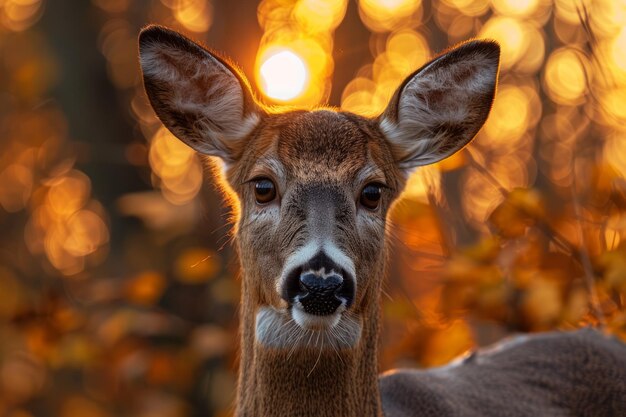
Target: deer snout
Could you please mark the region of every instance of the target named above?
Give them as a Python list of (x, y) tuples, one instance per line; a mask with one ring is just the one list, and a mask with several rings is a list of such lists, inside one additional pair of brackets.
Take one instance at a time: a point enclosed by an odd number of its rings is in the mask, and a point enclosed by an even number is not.
[(328, 256), (322, 252), (315, 256), (305, 264), (295, 268), (288, 275), (284, 284), (283, 297), (290, 305), (301, 309), (306, 313), (317, 316), (328, 316), (336, 313), (341, 306), (345, 309), (349, 308), (354, 298), (354, 278), (331, 260)]
[(343, 285), (343, 278), (339, 275), (334, 273), (327, 276), (321, 276), (312, 272), (308, 272), (301, 275), (299, 279), (300, 283), (300, 290), (296, 296), (305, 311), (310, 314), (322, 316), (333, 314), (343, 302), (343, 300), (338, 293), (341, 289)]

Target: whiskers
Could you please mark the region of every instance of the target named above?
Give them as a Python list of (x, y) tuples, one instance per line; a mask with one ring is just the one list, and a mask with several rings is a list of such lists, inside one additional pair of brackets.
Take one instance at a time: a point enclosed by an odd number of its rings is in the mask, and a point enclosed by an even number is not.
[(324, 352), (333, 352), (340, 361), (345, 364), (341, 351), (355, 348), (360, 338), (361, 332), (361, 322), (359, 318), (350, 312), (344, 312), (335, 326), (322, 327), (315, 329), (304, 328), (295, 321), (288, 310), (278, 310), (268, 307), (264, 307), (259, 310), (256, 319), (256, 341), (266, 347), (287, 351), (287, 360), (291, 359), (295, 352), (305, 352), (315, 354), (317, 356), (313, 366), (309, 372), (308, 377), (315, 370)]

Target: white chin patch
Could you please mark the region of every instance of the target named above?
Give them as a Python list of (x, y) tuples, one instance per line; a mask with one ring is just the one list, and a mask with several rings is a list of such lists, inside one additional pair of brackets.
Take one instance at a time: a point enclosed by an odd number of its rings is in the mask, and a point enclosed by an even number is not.
[(297, 303), (292, 308), (291, 313), (294, 320), (301, 328), (312, 330), (321, 330), (334, 328), (339, 322), (341, 318), (341, 314), (344, 309), (342, 304), (333, 315), (319, 316), (306, 313)]
[(261, 307), (256, 316), (256, 326), (255, 330), (257, 342), (267, 347), (292, 349), (303, 348), (323, 349), (324, 348), (337, 350), (355, 348), (360, 338), (362, 325), (360, 318), (346, 312), (341, 313), (342, 307), (335, 314), (328, 316), (317, 316), (309, 314), (295, 306), (290, 309), (283, 309), (279, 310), (269, 307)]

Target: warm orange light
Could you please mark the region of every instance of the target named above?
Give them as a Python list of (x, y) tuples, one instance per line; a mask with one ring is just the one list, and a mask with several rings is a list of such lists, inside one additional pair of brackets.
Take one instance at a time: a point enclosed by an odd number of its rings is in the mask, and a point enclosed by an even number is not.
[(529, 47), (529, 34), (533, 30), (531, 26), (524, 24), (518, 20), (510, 17), (494, 16), (486, 22), (480, 32), (479, 37), (498, 40), (502, 48), (501, 63), (502, 68), (507, 69), (516, 64), (524, 55)]
[(531, 92), (526, 89), (522, 89), (517, 86), (503, 83), (499, 87), (499, 91), (488, 120), (484, 127), (483, 132), (493, 141), (502, 141), (510, 144), (510, 142), (518, 139), (524, 134), (530, 123), (532, 108), (533, 105), (540, 108), (541, 104), (533, 102)]
[(538, 8), (539, 4), (539, 0), (494, 0), (492, 4), (495, 10), (500, 13), (505, 15), (514, 16), (527, 16), (532, 14)]
[(208, 30), (212, 23), (213, 12), (211, 3), (204, 0), (189, 0), (185, 1), (179, 1), (174, 4), (173, 12), (176, 19), (179, 22), (186, 28), (195, 32), (204, 32)]
[(579, 103), (581, 99), (587, 91), (588, 76), (584, 64), (584, 57), (569, 49), (560, 49), (553, 52), (546, 63), (545, 78), (546, 91), (552, 100), (561, 104), (572, 104)]
[(425, 63), (431, 54), (428, 44), (421, 34), (411, 29), (401, 29), (391, 34), (387, 39), (385, 51), (381, 51), (375, 58), (373, 64), (360, 70), (361, 74), (351, 81), (344, 90), (342, 95), (341, 108), (348, 111), (365, 116), (372, 117), (378, 115), (384, 110), (397, 86), (401, 84), (405, 77)]
[(421, 0), (359, 0), (359, 12), (364, 24), (370, 29), (376, 32), (383, 32), (393, 30), (398, 28), (409, 21), (411, 17), (418, 11), (421, 5)]
[(198, 157), (192, 149), (178, 140), (165, 128), (161, 127), (155, 134), (152, 139), (149, 154), (149, 162), (152, 169), (158, 178), (157, 182), (164, 197), (171, 203), (178, 205), (183, 205), (191, 201), (199, 193), (202, 183), (202, 166)]
[(290, 50), (284, 49), (267, 56), (264, 60), (259, 69), (260, 75), (261, 87), (264, 93), (269, 97), (277, 100), (286, 101), (295, 98), (301, 94), (304, 90), (307, 80), (308, 71), (304, 62), (297, 54)]
[(413, 0), (379, 0), (374, 2), (379, 8), (387, 10), (391, 12), (397, 12), (406, 9), (410, 9), (414, 5), (420, 3)]
[(626, 73), (626, 57), (624, 53), (626, 49), (626, 27), (623, 27), (617, 36), (613, 39), (610, 50), (610, 53), (616, 68), (620, 71)]

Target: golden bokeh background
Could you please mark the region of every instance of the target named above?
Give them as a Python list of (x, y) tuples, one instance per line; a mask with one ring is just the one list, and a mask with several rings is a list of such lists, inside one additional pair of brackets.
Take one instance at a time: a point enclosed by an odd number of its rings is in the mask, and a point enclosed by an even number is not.
[(491, 116), (473, 143), (460, 153), (412, 176), (404, 197), (392, 214), (393, 255), (383, 297), (384, 329), (380, 370), (401, 366), (424, 367), (439, 365), (471, 348), (488, 344), (509, 334), (597, 324), (626, 340), (626, 2), (622, 0), (240, 0), (101, 0), (62, 2), (43, 0), (0, 0), (0, 415), (12, 417), (170, 417), (231, 415), (237, 364), (238, 265), (230, 241), (229, 212), (196, 155), (160, 125), (144, 96), (138, 65), (136, 39), (142, 25), (160, 22), (231, 56), (255, 85), (260, 99), (270, 106), (307, 107), (329, 105), (367, 116), (379, 115), (400, 81), (445, 48), (472, 37), (497, 39), (503, 48), (500, 83)]

